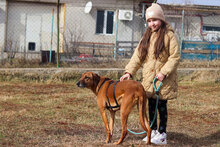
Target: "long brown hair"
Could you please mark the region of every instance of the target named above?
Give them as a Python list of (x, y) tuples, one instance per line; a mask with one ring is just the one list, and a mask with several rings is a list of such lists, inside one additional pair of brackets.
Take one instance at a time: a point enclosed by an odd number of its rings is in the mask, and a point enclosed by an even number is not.
[[(160, 53), (162, 52), (165, 47), (164, 42), (164, 37), (167, 30), (166, 25), (166, 23), (162, 21), (162, 22), (161, 26), (157, 32), (158, 36), (157, 34), (158, 37), (155, 43), (155, 48), (154, 52), (156, 59), (158, 58)], [(150, 44), (150, 39), (152, 32), (150, 28), (148, 27), (143, 36), (142, 41), (141, 39), (139, 50), (141, 62), (143, 62), (145, 59), (148, 53), (148, 49)]]

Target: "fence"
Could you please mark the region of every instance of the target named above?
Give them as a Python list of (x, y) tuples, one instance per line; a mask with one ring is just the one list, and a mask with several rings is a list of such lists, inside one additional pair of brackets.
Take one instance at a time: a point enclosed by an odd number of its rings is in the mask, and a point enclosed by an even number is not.
[[(21, 1), (0, 1), (0, 37), (1, 59), (21, 57), (27, 59), (41, 59), (42, 51), (46, 52), (51, 50), (57, 52), (58, 47), (60, 52), (61, 61), (71, 62), (78, 61), (78, 58), (88, 58), (93, 57), (101, 59), (129, 59), (141, 38), (147, 26), (144, 16), (144, 9), (151, 4), (142, 1), (142, 3), (131, 0), (113, 1), (112, 2), (105, 0), (102, 3), (97, 0), (93, 0), (91, 10), (87, 12), (85, 10), (86, 3), (79, 0), (72, 2), (63, 0), (57, 9), (56, 0), (52, 2), (46, 0), (41, 2)], [(219, 59), (220, 33), (220, 7), (202, 6), (184, 6), (162, 5), (165, 13), (166, 20), (173, 28), (181, 45), (181, 53), (183, 59), (204, 59), (208, 60)], [(59, 15), (59, 46), (57, 44), (57, 11)]]
[(182, 26), (181, 51), (182, 59), (195, 59), (208, 60), (219, 59), (220, 39), (220, 24), (218, 20), (220, 18), (220, 14), (218, 13), (212, 15), (208, 12), (212, 9), (210, 8), (209, 8), (202, 11), (194, 12), (190, 9), (186, 11), (182, 10)]
[(220, 42), (215, 42), (193, 41), (183, 41), (182, 52), (182, 58), (185, 59), (204, 59), (209, 60), (218, 59), (220, 54)]

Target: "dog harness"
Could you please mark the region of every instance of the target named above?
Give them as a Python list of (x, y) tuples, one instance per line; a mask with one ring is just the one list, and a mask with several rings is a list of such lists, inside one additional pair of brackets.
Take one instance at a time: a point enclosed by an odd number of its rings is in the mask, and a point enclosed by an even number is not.
[(108, 90), (110, 86), (110, 85), (114, 83), (114, 81), (111, 81), (108, 86), (108, 87), (106, 91), (106, 96), (108, 101), (108, 105), (106, 107), (107, 109), (111, 109), (112, 110), (114, 108), (119, 108), (120, 106), (117, 101), (115, 94), (115, 88), (117, 84), (119, 81), (115, 81), (117, 82), (113, 85), (113, 97), (115, 101), (116, 105), (117, 106), (111, 106), (108, 95)]
[(109, 78), (105, 78), (103, 82), (101, 84), (98, 90), (97, 94), (97, 96), (101, 88), (104, 84), (106, 81), (111, 80)]
[[(117, 101), (115, 94), (115, 88), (117, 84), (119, 81), (116, 82), (113, 86), (113, 95), (116, 105), (117, 106), (111, 106), (110, 101), (108, 95), (108, 90), (110, 86), (110, 85), (114, 83), (114, 81), (110, 81), (110, 82), (107, 88), (106, 92), (107, 102), (108, 100), (108, 105), (106, 105), (107, 110), (108, 109), (112, 109), (111, 110), (114, 108), (119, 108), (120, 106)], [(97, 96), (101, 88), (104, 84), (105, 82), (111, 80), (107, 78), (105, 79), (104, 80), (101, 84), (98, 90), (97, 94)]]

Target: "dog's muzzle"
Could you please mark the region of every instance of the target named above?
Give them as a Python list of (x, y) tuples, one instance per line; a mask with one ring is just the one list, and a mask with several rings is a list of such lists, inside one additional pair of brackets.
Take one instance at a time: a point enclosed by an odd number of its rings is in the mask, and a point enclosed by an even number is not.
[(82, 88), (87, 86), (80, 81), (78, 82), (77, 82), (76, 86), (77, 84), (77, 86)]

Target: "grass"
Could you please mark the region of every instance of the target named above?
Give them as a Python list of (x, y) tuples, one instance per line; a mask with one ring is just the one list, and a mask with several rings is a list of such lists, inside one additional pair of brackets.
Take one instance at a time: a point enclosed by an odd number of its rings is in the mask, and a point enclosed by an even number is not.
[[(61, 67), (66, 68), (64, 67), (79, 68), (83, 67), (86, 68), (120, 68), (124, 69), (125, 65), (126, 66), (130, 59), (131, 58), (127, 59), (121, 58), (123, 59), (114, 60), (113, 58), (105, 59), (101, 58), (97, 60), (93, 60), (89, 62), (74, 63), (70, 62), (60, 62), (59, 67)], [(10, 61), (6, 59), (0, 61), (0, 68), (46, 68), (57, 67), (57, 64), (55, 63), (49, 63), (47, 64), (43, 63), (38, 59), (34, 59), (30, 60), (22, 58), (15, 58)], [(219, 68), (220, 66), (220, 59), (212, 60), (213, 61), (205, 60), (188, 60), (184, 59), (180, 61), (179, 68)]]
[[(104, 126), (96, 102), (95, 95), (87, 89), (80, 89), (75, 86), (75, 83), (51, 83), (15, 82), (1, 81), (0, 86), (0, 146), (46, 146), (101, 146), (105, 145), (104, 141), (106, 136)], [(220, 83), (216, 82), (202, 83), (181, 81), (179, 84), (179, 95), (177, 100), (168, 101), (168, 111), (169, 115), (167, 132), (168, 132), (168, 146), (220, 146)], [(142, 140), (145, 135), (133, 135), (129, 133), (121, 146), (144, 146)], [(139, 122), (138, 114), (136, 107), (129, 117), (129, 128), (135, 131), (142, 131)], [(119, 139), (121, 131), (119, 112), (117, 112), (113, 142)], [(105, 146), (113, 146), (111, 144)]]

